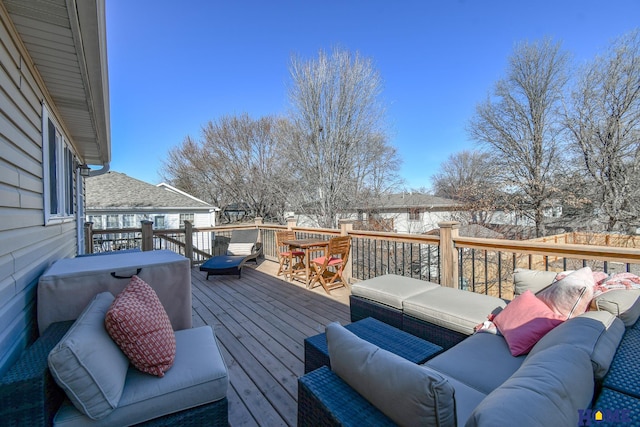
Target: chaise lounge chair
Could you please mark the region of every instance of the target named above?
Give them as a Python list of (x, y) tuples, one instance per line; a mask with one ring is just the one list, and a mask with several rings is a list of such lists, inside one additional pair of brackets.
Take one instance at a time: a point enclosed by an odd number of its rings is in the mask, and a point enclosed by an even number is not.
[(233, 230), (228, 249), (226, 255), (220, 255), (212, 257), (200, 266), (200, 271), (207, 271), (206, 280), (211, 275), (233, 275), (237, 274), (239, 279), (241, 276), (241, 270), (245, 263), (252, 260), (257, 264), (257, 258), (262, 252), (262, 244), (257, 242), (259, 231), (258, 229), (249, 229), (245, 230)]

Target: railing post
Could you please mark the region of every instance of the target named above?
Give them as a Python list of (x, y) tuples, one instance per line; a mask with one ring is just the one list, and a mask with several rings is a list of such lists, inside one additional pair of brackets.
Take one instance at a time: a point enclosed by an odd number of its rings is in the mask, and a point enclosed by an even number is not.
[(142, 251), (149, 251), (153, 250), (153, 221), (147, 220), (142, 220), (141, 223), (142, 225), (141, 230), (142, 234), (142, 238), (141, 247)]
[(293, 228), (297, 226), (297, 221), (295, 217), (293, 216), (286, 218), (287, 225), (287, 229), (289, 230), (293, 230)]
[(84, 252), (85, 254), (89, 254), (93, 253), (93, 222), (85, 222), (84, 225)]
[[(262, 230), (260, 226), (264, 224), (263, 219), (263, 217), (255, 217), (254, 220), (255, 225), (259, 232), (258, 235), (257, 242), (261, 243), (262, 245)], [(263, 249), (263, 257), (264, 255), (264, 247)]]
[(459, 288), (458, 267), (458, 252), (455, 246), (453, 239), (459, 236), (459, 231), (460, 223), (456, 221), (447, 221), (437, 224), (440, 228), (440, 246), (441, 268), (441, 285), (454, 288)]
[(187, 220), (184, 221), (185, 229), (185, 257), (190, 260), (192, 267), (194, 262), (193, 255), (193, 226), (191, 222)]
[[(352, 276), (352, 263), (353, 259), (352, 255), (353, 249), (350, 245), (350, 249), (348, 261), (344, 268), (343, 272), (343, 276), (345, 280), (345, 284), (350, 292), (350, 287)], [(338, 222), (339, 224), (341, 236), (348, 236), (349, 232), (353, 230), (353, 225), (355, 221), (351, 219), (340, 219)]]

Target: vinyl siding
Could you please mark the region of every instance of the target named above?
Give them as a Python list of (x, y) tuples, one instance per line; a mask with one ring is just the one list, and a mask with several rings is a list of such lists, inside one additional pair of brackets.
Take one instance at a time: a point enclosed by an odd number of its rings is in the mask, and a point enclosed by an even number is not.
[(76, 224), (73, 220), (44, 227), (42, 145), (42, 110), (41, 101), (45, 96), (45, 89), (36, 84), (39, 79), (31, 73), (27, 64), (32, 62), (20, 44), (4, 8), (0, 3), (0, 374), (4, 372), (35, 337), (36, 332), (35, 297), (38, 278), (51, 263), (58, 259), (75, 255), (77, 248)]

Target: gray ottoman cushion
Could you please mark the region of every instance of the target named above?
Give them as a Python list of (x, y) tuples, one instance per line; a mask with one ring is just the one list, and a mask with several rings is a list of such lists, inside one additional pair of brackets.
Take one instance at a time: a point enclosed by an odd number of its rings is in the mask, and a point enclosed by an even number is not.
[(425, 281), (407, 277), (392, 274), (388, 274), (363, 281), (352, 285), (351, 291), (353, 295), (375, 301), (401, 310), (403, 307), (402, 302), (406, 299), (415, 295), (440, 287), (440, 285)]
[[(174, 365), (166, 373), (164, 377), (160, 378), (141, 372), (132, 367), (127, 374), (125, 386), (118, 407), (106, 417), (91, 423), (92, 426), (110, 426), (135, 424), (176, 412), (223, 399), (226, 395), (228, 384), (227, 369), (219, 349), (212, 328), (207, 326), (176, 331), (176, 341), (177, 347)], [(70, 405), (63, 405), (56, 415), (54, 422), (56, 426), (76, 426), (87, 425), (89, 420)]]
[(502, 299), (495, 297), (441, 286), (434, 289), (406, 299), (403, 304), (404, 314), (468, 335), (473, 334), (475, 326), (487, 320), (487, 316), (492, 313), (496, 314), (507, 305)]
[(477, 333), (461, 342), (448, 350), (425, 363), (428, 366), (449, 377), (455, 379), (487, 395), (501, 385), (515, 372), (520, 368), (526, 356), (512, 357), (506, 342), (502, 336), (485, 333)]

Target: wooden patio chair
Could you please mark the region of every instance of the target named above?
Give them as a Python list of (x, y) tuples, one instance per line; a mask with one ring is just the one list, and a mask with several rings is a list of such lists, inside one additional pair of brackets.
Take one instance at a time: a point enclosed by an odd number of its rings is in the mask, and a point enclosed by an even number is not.
[(323, 256), (311, 260), (312, 274), (310, 286), (313, 287), (318, 281), (322, 286), (329, 295), (331, 290), (346, 285), (343, 275), (344, 268), (347, 264), (350, 248), (350, 236), (341, 236), (329, 239), (329, 244)]
[(292, 273), (296, 265), (302, 264), (305, 253), (302, 251), (291, 250), (288, 245), (282, 243), (287, 240), (295, 240), (296, 236), (294, 231), (280, 231), (276, 233), (276, 240), (277, 254), (279, 265), (277, 276), (282, 275), (287, 279)]

